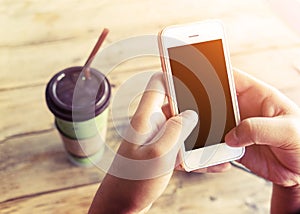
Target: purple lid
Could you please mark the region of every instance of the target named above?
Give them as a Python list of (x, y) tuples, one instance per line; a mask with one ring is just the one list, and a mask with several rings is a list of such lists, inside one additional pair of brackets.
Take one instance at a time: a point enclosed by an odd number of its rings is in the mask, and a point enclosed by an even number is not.
[(64, 69), (52, 77), (46, 88), (46, 100), (49, 110), (57, 117), (69, 121), (82, 121), (91, 119), (103, 112), (108, 107), (111, 94), (111, 88), (108, 79), (100, 72), (93, 68), (90, 68), (91, 78), (86, 80), (82, 71), (83, 66), (77, 66)]

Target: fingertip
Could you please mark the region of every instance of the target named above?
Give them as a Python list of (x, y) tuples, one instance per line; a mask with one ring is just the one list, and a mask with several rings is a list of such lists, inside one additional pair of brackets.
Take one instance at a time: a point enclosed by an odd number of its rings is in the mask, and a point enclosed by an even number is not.
[(231, 170), (231, 164), (228, 162), (220, 164), (214, 166), (208, 167), (207, 172), (212, 173), (216, 173), (228, 171), (230, 168)]
[(228, 146), (232, 146), (233, 147), (238, 146), (238, 139), (236, 133), (236, 129), (234, 128), (225, 135), (225, 142)]
[(187, 110), (185, 111), (180, 114), (179, 115), (187, 120), (196, 124), (198, 121), (198, 115), (195, 111), (191, 110)]

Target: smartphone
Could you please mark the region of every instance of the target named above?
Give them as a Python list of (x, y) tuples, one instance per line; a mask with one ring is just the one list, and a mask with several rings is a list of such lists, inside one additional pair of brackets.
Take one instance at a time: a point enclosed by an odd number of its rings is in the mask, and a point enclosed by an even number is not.
[(165, 76), (168, 98), (172, 114), (175, 115), (183, 111), (188, 109), (196, 111), (199, 117), (198, 123), (192, 132), (185, 141), (179, 153), (180, 162), (182, 166), (186, 171), (190, 171), (235, 160), (241, 158), (244, 153), (244, 148), (235, 148), (227, 146), (224, 141), (225, 134), (240, 122), (239, 111), (228, 49), (225, 38), (225, 32), (222, 22), (218, 20), (209, 20), (200, 22), (166, 27), (159, 34), (158, 41), (162, 68)]

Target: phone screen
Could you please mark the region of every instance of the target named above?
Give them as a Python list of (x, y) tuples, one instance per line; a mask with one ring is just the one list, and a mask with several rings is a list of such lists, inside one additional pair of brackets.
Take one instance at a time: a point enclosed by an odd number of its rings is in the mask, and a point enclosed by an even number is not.
[[(177, 105), (179, 112), (189, 109), (196, 111), (199, 117), (199, 122), (193, 131), (185, 141), (185, 147), (187, 151), (213, 145), (224, 142), (224, 137), (227, 132), (236, 126), (236, 122), (230, 90), (222, 41), (220, 38), (216, 40), (168, 48), (169, 59), (172, 72)], [(217, 125), (219, 128), (215, 128)]]

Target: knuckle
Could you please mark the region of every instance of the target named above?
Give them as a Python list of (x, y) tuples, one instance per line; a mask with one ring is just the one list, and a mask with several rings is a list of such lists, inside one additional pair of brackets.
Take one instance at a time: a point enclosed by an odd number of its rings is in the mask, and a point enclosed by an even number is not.
[(137, 131), (140, 132), (142, 132), (148, 129), (148, 123), (149, 121), (145, 119), (145, 118), (142, 113), (138, 112), (136, 112), (132, 118), (130, 124), (131, 122), (131, 126)]
[(169, 123), (171, 127), (176, 128), (181, 128), (182, 126), (182, 119), (178, 117), (171, 117), (173, 118), (169, 119)]
[(162, 151), (161, 147), (157, 146), (152, 146), (148, 148), (146, 154), (145, 153), (146, 157), (144, 158), (151, 159), (156, 158), (162, 156), (164, 151)]
[(298, 119), (293, 119), (289, 120), (289, 121), (287, 125), (287, 135), (285, 136), (289, 136), (290, 139), (294, 140), (299, 142), (300, 140), (300, 120)]

